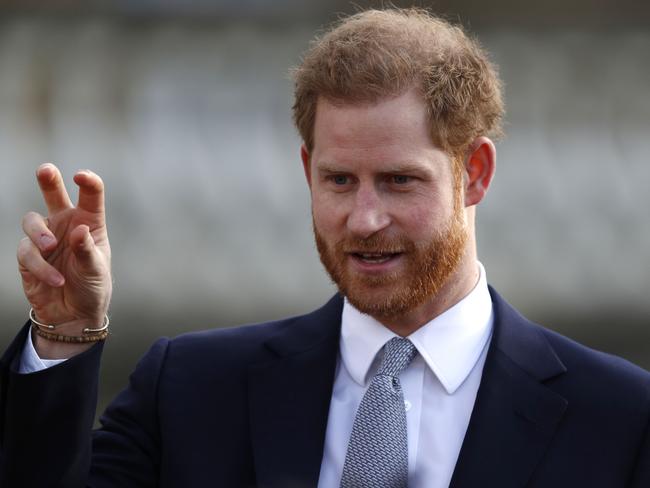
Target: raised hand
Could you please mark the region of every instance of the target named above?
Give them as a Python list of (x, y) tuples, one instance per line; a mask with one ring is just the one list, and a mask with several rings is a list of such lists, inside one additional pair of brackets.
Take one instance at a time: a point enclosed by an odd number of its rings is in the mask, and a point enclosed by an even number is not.
[(77, 172), (74, 176), (74, 182), (80, 187), (77, 206), (73, 205), (66, 190), (60, 171), (52, 163), (39, 166), (36, 176), (47, 207), (48, 215), (44, 217), (35, 212), (28, 212), (23, 219), (23, 229), (26, 235), (19, 244), (17, 256), (25, 294), (35, 313), (37, 320), (49, 324), (57, 325), (57, 334), (81, 335), (84, 327), (100, 327), (108, 307), (112, 291), (110, 264), (111, 254), (106, 227), (104, 201), (104, 185), (99, 176), (87, 170)]

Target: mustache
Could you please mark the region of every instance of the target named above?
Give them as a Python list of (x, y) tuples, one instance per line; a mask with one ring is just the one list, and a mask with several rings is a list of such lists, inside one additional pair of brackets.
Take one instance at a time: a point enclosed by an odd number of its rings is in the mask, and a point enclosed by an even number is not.
[(374, 235), (367, 238), (357, 238), (351, 237), (343, 239), (336, 244), (337, 251), (345, 253), (363, 253), (386, 254), (394, 254), (412, 251), (414, 246), (412, 242), (403, 236), (389, 237), (382, 235)]

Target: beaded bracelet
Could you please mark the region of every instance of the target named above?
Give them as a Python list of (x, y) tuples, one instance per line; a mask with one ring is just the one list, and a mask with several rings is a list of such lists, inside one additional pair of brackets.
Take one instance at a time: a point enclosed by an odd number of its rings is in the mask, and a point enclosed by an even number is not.
[(33, 324), (32, 328), (36, 334), (48, 340), (57, 342), (74, 343), (83, 343), (98, 342), (106, 339), (108, 335), (108, 329), (96, 334), (84, 336), (72, 336), (56, 334), (44, 331), (35, 324)]

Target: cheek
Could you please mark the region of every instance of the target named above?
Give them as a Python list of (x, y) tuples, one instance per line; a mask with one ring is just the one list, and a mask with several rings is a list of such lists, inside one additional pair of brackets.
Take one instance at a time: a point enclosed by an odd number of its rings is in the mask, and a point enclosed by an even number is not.
[(311, 195), (313, 212), (326, 215), (340, 215), (345, 213), (349, 207), (351, 201), (349, 193), (340, 193), (324, 190), (320, 191), (312, 191)]
[(334, 229), (343, 218), (340, 204), (338, 205), (330, 199), (321, 195), (317, 196), (312, 196), (312, 213), (314, 221), (318, 228), (322, 231), (326, 229), (330, 230)]
[(411, 235), (414, 240), (424, 239), (426, 240), (430, 239), (432, 235), (440, 231), (447, 223), (451, 217), (452, 213), (451, 207), (443, 206), (434, 202), (429, 202), (423, 205), (412, 206), (401, 213), (402, 217), (399, 220), (404, 231)]

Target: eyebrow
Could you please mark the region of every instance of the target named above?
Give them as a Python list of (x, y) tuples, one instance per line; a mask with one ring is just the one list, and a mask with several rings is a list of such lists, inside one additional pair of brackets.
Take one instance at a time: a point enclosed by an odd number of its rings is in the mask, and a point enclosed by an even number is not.
[(342, 168), (330, 163), (325, 162), (323, 163), (317, 163), (316, 166), (317, 171), (325, 173), (338, 173), (347, 172), (346, 170)]
[(422, 173), (424, 172), (429, 173), (429, 168), (423, 164), (419, 164), (415, 162), (401, 162), (403, 163), (398, 163), (388, 169), (387, 173)]
[[(403, 162), (392, 165), (388, 164), (380, 173), (389, 174), (412, 173), (430, 173), (430, 169), (424, 165), (413, 162), (407, 162)], [(328, 173), (332, 174), (337, 173), (349, 173), (350, 169), (328, 162), (320, 162), (316, 164), (316, 170), (321, 173)]]

